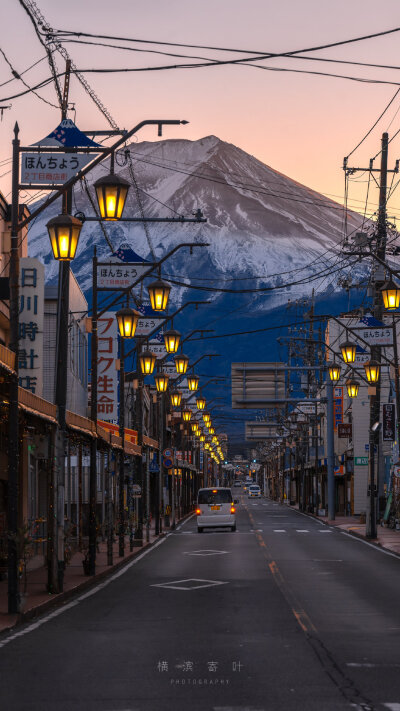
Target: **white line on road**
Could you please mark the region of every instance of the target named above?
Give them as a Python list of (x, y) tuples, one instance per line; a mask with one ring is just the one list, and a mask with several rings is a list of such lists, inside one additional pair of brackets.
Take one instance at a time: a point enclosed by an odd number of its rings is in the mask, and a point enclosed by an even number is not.
[(383, 705), (391, 711), (400, 711), (400, 703), (394, 702), (396, 703), (383, 703)]
[(161, 544), (165, 542), (167, 538), (170, 534), (166, 534), (168, 535), (156, 542), (153, 546), (137, 556), (129, 563), (121, 569), (101, 583), (77, 598), (22, 629), (13, 633), (4, 639), (0, 641), (0, 648), (4, 647), (10, 642), (16, 639), (34, 631), (47, 622), (57, 617), (103, 589), (127, 572), (132, 567)]
[(309, 530), (303, 529), (296, 529), (296, 532), (303, 533), (309, 533)]
[(350, 534), (345, 531), (341, 531), (342, 534), (350, 538), (354, 541), (361, 543), (373, 548), (375, 550), (389, 556), (394, 558), (399, 559), (399, 555), (380, 547), (373, 544), (361, 538), (359, 538)]
[(287, 531), (284, 529), (274, 529), (273, 533), (274, 532), (279, 533), (284, 533)]

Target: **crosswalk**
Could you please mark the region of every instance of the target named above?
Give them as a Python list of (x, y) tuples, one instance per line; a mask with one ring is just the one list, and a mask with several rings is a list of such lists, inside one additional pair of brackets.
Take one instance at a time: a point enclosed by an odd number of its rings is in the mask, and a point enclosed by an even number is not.
[(285, 533), (294, 532), (302, 534), (313, 533), (317, 532), (318, 533), (332, 533), (332, 531), (327, 529), (315, 529), (311, 531), (307, 529), (273, 529), (272, 533)]

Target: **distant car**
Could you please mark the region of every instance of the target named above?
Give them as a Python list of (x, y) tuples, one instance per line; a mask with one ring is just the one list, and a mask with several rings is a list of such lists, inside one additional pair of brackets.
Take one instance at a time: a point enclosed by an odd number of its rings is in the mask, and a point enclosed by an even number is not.
[(234, 487), (242, 487), (242, 482), (239, 480), (235, 480), (234, 483)]
[(259, 486), (254, 484), (253, 484), (249, 486), (248, 491), (248, 498), (259, 497), (261, 496), (261, 491)]

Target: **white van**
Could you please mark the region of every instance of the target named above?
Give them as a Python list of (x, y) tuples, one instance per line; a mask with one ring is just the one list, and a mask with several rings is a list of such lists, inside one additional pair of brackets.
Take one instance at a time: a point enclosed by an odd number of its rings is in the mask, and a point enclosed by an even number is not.
[(196, 511), (198, 532), (203, 532), (204, 528), (225, 527), (229, 527), (232, 532), (236, 530), (235, 504), (238, 500), (232, 501), (231, 489), (222, 487), (215, 487), (213, 488), (204, 488), (199, 490), (198, 494)]

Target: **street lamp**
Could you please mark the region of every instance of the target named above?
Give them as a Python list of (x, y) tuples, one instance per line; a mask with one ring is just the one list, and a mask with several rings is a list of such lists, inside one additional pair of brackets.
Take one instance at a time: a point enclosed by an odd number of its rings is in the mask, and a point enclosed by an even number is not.
[(168, 354), (176, 353), (178, 349), (180, 342), (181, 338), (181, 334), (177, 331), (172, 328), (164, 333), (164, 340), (166, 349)]
[(173, 407), (179, 407), (181, 403), (182, 396), (182, 392), (178, 390), (176, 390), (171, 393), (171, 402)]
[(191, 422), (191, 428), (193, 433), (196, 434), (198, 430), (198, 426), (197, 422), (193, 422), (192, 424)]
[(193, 374), (187, 377), (189, 391), (196, 391), (198, 387), (199, 381), (199, 377)]
[(351, 379), (346, 381), (346, 385), (349, 398), (353, 398), (357, 397), (359, 389), (359, 382), (353, 379)]
[(190, 421), (192, 415), (192, 411), (187, 407), (185, 407), (182, 411), (182, 416), (183, 420), (187, 422)]
[(206, 401), (204, 397), (200, 396), (196, 398), (196, 406), (198, 410), (204, 410), (206, 403)]
[(201, 434), (200, 437), (200, 442), (203, 443), (205, 442), (205, 438), (206, 439), (204, 434)]
[(82, 226), (82, 222), (78, 219), (67, 214), (62, 214), (51, 219), (46, 226), (48, 231), (54, 258), (59, 261), (70, 261), (74, 259)]
[(103, 220), (114, 221), (121, 218), (129, 188), (129, 182), (117, 175), (116, 176), (112, 170), (111, 174), (100, 178), (94, 183), (100, 214)]
[(340, 351), (341, 349), (343, 359), (346, 364), (350, 364), (355, 361), (356, 353), (356, 344), (352, 343), (352, 342), (348, 340), (340, 345)]
[(148, 350), (144, 350), (139, 356), (139, 360), (142, 373), (146, 375), (152, 375), (156, 361), (156, 355)]
[(157, 391), (161, 393), (165, 393), (167, 389), (169, 380), (169, 375), (164, 373), (159, 373), (154, 376)]
[(380, 290), (381, 291), (385, 309), (389, 310), (393, 310), (398, 309), (400, 302), (400, 288), (391, 278), (385, 282)]
[(209, 429), (209, 433), (212, 435), (216, 434), (215, 433), (215, 429), (216, 428), (212, 427), (207, 428)]
[(116, 312), (116, 317), (119, 331), (119, 335), (123, 338), (132, 338), (134, 337), (138, 321), (141, 316), (140, 313), (135, 310), (128, 307), (125, 307)]
[(167, 307), (169, 296), (171, 290), (171, 286), (166, 282), (160, 279), (156, 281), (151, 283), (147, 287), (150, 299), (152, 309), (155, 311), (164, 311)]
[(376, 360), (371, 360), (364, 365), (365, 370), (368, 382), (373, 384), (378, 382), (380, 373), (380, 365)]
[(341, 370), (341, 366), (335, 363), (333, 363), (328, 368), (330, 379), (332, 382), (336, 383), (339, 381)]
[(211, 420), (211, 416), (209, 412), (205, 411), (203, 413), (203, 419), (206, 425), (208, 425), (209, 424)]
[(175, 356), (174, 358), (177, 374), (182, 375), (186, 373), (189, 361), (189, 358), (185, 355), (181, 353), (181, 354)]

